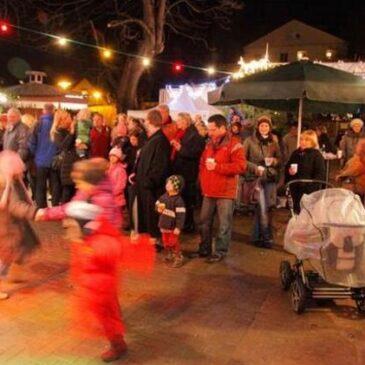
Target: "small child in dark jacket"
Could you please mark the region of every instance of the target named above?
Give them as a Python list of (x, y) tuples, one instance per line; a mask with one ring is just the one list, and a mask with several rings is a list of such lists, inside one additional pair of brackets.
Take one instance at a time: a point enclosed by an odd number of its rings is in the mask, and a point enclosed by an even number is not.
[(182, 266), (184, 262), (184, 260), (180, 246), (179, 239), (180, 234), (184, 226), (186, 211), (184, 202), (180, 194), (183, 188), (184, 181), (182, 177), (177, 175), (171, 175), (166, 181), (166, 193), (161, 196), (156, 203), (156, 209), (160, 215), (159, 222), (159, 227), (162, 234), (162, 239), (165, 250), (165, 256), (164, 260), (169, 267), (178, 268)]

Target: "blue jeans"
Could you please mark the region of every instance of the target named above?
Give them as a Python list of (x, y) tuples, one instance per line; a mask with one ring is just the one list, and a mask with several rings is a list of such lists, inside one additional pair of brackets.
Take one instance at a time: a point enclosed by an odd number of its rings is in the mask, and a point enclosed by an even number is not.
[(201, 240), (199, 248), (199, 253), (210, 255), (213, 250), (212, 246), (213, 236), (212, 234), (214, 218), (217, 213), (219, 222), (218, 233), (215, 242), (215, 252), (225, 255), (227, 254), (231, 237), (234, 203), (234, 199), (203, 197), (202, 206), (200, 216), (200, 228)]
[(272, 243), (273, 237), (272, 230), (271, 221), (269, 213), (269, 203), (271, 199), (270, 195), (271, 195), (276, 188), (276, 183), (263, 183), (260, 189), (259, 196), (259, 200), (255, 212), (255, 219), (251, 238), (254, 243), (262, 242), (267, 243)]

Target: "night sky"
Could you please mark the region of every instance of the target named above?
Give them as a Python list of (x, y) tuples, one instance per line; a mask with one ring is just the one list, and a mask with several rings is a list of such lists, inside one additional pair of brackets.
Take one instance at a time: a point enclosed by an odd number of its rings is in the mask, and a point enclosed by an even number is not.
[[(242, 47), (250, 42), (284, 24), (294, 18), (339, 37), (349, 42), (349, 60), (365, 58), (365, 1), (355, 0), (246, 0), (244, 9), (232, 17), (231, 32), (220, 30), (217, 24), (213, 24), (207, 32), (207, 37), (210, 44), (215, 50), (207, 50), (200, 44), (193, 44), (184, 38), (171, 34), (167, 34), (167, 42), (164, 53), (158, 57), (160, 60), (173, 61), (178, 59), (187, 64), (205, 67), (210, 64), (236, 63), (242, 53)], [(14, 57), (19, 57), (26, 61), (32, 68), (47, 72), (50, 76), (49, 82), (61, 75), (68, 75), (75, 80), (81, 77), (86, 65), (82, 65), (74, 54), (65, 56), (60, 50), (52, 49), (45, 51), (40, 51), (29, 45), (15, 45), (16, 41), (10, 37), (0, 37), (0, 76), (4, 84), (11, 84), (17, 81), (8, 70), (8, 61)], [(157, 88), (167, 83), (198, 82), (208, 80), (204, 72), (185, 69), (181, 74), (177, 75), (172, 72), (170, 66), (155, 64), (144, 79), (155, 96)], [(98, 64), (87, 65), (89, 73), (93, 73)]]

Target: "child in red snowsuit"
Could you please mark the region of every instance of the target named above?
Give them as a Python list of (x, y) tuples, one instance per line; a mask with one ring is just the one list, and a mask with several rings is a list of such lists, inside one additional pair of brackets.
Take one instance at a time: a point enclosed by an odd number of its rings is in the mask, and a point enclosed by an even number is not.
[[(119, 212), (114, 202), (113, 190), (107, 176), (107, 161), (98, 158), (76, 162), (73, 169), (72, 177), (75, 182), (78, 192), (71, 202), (61, 206), (38, 211), (36, 220), (48, 220), (63, 219), (67, 217), (74, 218), (67, 222), (69, 238), (73, 243), (72, 268), (73, 277), (76, 282), (80, 304), (89, 311), (101, 326), (105, 335), (110, 343), (110, 349), (102, 354), (102, 360), (108, 362), (117, 360), (126, 352), (127, 346), (124, 340), (124, 328), (118, 298), (118, 272), (120, 267), (122, 252), (128, 243), (126, 238), (122, 237), (118, 229), (120, 225), (120, 219)], [(150, 250), (152, 255), (153, 249), (151, 245)]]

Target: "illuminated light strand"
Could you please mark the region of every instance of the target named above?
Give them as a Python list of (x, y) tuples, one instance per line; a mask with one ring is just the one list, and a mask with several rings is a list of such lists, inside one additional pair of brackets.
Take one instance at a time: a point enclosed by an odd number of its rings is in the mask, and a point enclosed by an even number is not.
[[(65, 43), (64, 46), (68, 43), (72, 43), (78, 45), (83, 46), (97, 50), (103, 52), (106, 50), (105, 47), (101, 47), (96, 45), (72, 39), (57, 35), (51, 34), (44, 32), (13, 24), (9, 24), (10, 27), (20, 30), (40, 35), (54, 39), (58, 42)], [(144, 66), (150, 66), (152, 60), (147, 57), (134, 54), (131, 53), (113, 49), (107, 49), (112, 53), (118, 54), (126, 56), (140, 59)], [(202, 71), (212, 74), (212, 67), (202, 67), (186, 64), (179, 64), (181, 67), (181, 69), (187, 68), (188, 69), (193, 69)], [(167, 61), (154, 59), (153, 62), (175, 66), (176, 62)], [(233, 76), (235, 74), (233, 72), (218, 70), (214, 69), (214, 73), (219, 73)], [(150, 61), (148, 65), (145, 64), (147, 58)]]

